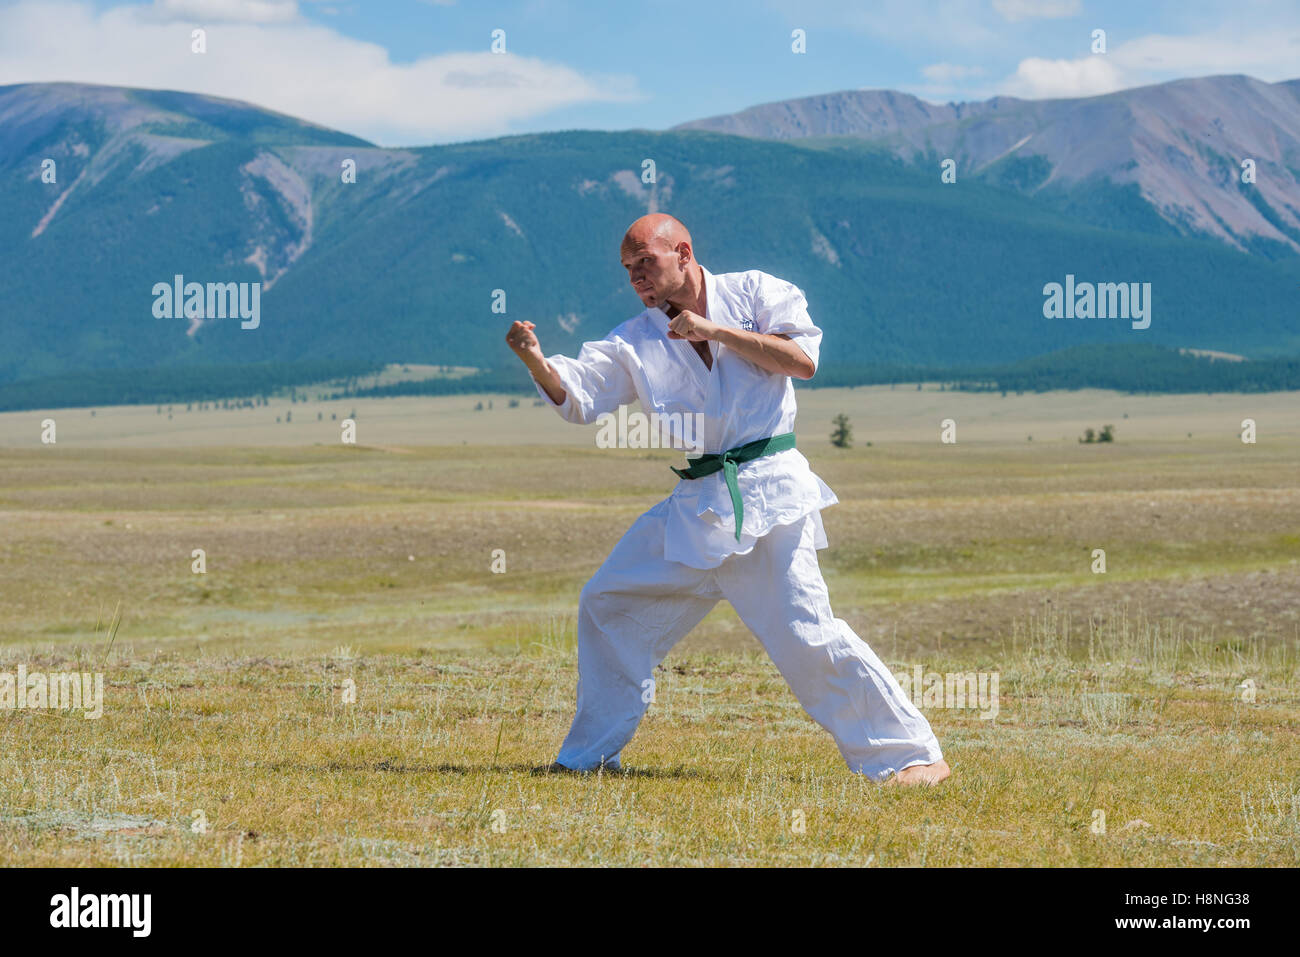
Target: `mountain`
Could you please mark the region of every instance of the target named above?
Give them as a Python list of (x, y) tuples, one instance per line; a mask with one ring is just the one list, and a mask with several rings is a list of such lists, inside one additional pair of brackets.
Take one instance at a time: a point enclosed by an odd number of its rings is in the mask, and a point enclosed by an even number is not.
[[(570, 353), (641, 310), (616, 255), (628, 222), (650, 209), (670, 210), (692, 228), (700, 261), (715, 272), (760, 268), (801, 285), (824, 335), (823, 368), (894, 361), (939, 366), (1013, 361), (1088, 343), (1145, 343), (1263, 357), (1300, 354), (1299, 259), (1277, 242), (1268, 256), (1146, 217), (1129, 192), (1106, 200), (1095, 184), (1091, 196), (1114, 214), (1106, 228), (997, 178), (966, 178), (951, 186), (877, 143), (851, 138), (776, 141), (702, 131), (560, 132), (414, 149), (390, 149), (243, 103), (181, 93), (59, 84), (0, 86), (0, 383), (114, 370), (329, 361), (405, 362), (503, 368), (517, 362), (502, 341), (512, 318), (534, 320), (545, 351)], [(260, 283), (260, 324), (245, 330), (238, 319), (155, 318), (153, 288), (179, 274), (187, 281)], [(1151, 283), (1150, 328), (1136, 330), (1127, 319), (1045, 319), (1044, 285), (1081, 281)], [(43, 161), (54, 160), (55, 183), (42, 181)], [(655, 182), (641, 180), (647, 158), (655, 161)], [(355, 163), (355, 183), (341, 174)]]
[[(1210, 236), (1242, 249), (1283, 256), (1300, 252), (1300, 79), (1271, 84), (1240, 75), (1186, 79), (1086, 98), (1031, 101), (999, 96), (984, 102), (936, 105), (893, 90), (850, 91), (761, 105), (737, 113), (684, 123), (674, 129), (712, 131), (758, 138), (792, 140), (821, 137), (851, 137), (874, 143), (916, 166), (935, 171), (942, 158), (954, 158), (959, 181), (966, 176), (1020, 190), (1102, 225), (1113, 225), (1115, 195), (1106, 203), (1095, 203), (1098, 187), (1136, 191), (1151, 213), (1178, 233)], [(1241, 183), (1244, 159), (1254, 159), (1256, 183)]]

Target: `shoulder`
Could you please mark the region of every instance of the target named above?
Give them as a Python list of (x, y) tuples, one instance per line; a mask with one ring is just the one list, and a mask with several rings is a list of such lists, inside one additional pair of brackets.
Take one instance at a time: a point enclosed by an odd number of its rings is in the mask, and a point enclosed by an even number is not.
[(605, 335), (601, 341), (618, 345), (634, 346), (643, 340), (651, 336), (653, 324), (651, 313), (648, 309), (641, 313), (621, 322)]
[(715, 279), (729, 288), (751, 297), (767, 298), (773, 296), (785, 296), (795, 292), (802, 292), (793, 283), (757, 269), (716, 275)]
[(651, 310), (647, 309), (636, 315), (623, 321), (610, 332), (608, 337), (621, 339), (630, 343), (646, 337), (652, 328), (653, 322)]

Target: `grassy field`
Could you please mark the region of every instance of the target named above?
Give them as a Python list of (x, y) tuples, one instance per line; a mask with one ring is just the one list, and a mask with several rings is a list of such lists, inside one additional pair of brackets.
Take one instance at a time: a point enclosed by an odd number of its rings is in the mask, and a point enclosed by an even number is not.
[[(926, 707), (954, 773), (938, 790), (884, 788), (847, 773), (831, 739), (809, 720), (729, 606), (721, 604), (664, 662), (655, 702), (624, 757), (629, 773), (584, 778), (531, 776), (529, 767), (552, 759), (573, 711), (576, 594), (632, 520), (670, 490), (679, 452), (596, 449), (593, 430), (565, 425), (548, 408), (477, 397), (282, 404), (246, 411), (103, 409), (0, 414), (0, 672), (103, 672), (103, 717), (49, 709), (0, 710), (0, 861), (27, 864), (381, 864), (1296, 865), (1300, 849), (1300, 396), (971, 395), (886, 388), (800, 391), (800, 446), (842, 502), (823, 513), (830, 547), (819, 554), (835, 608), (897, 672), (986, 672), (1000, 676), (997, 717), (969, 708)], [(830, 417), (844, 410), (854, 425), (853, 449), (829, 446)], [(1115, 445), (1079, 445), (1079, 432), (1114, 423)], [(356, 410), (358, 446), (339, 444), (337, 422)], [(958, 444), (939, 444), (939, 421), (957, 419)], [(41, 446), (40, 421), (55, 418), (59, 442)], [(1258, 444), (1239, 441), (1244, 417), (1257, 420)], [(205, 550), (206, 574), (192, 572), (193, 550)], [(1106, 573), (1091, 571), (1096, 548), (1106, 551)]]

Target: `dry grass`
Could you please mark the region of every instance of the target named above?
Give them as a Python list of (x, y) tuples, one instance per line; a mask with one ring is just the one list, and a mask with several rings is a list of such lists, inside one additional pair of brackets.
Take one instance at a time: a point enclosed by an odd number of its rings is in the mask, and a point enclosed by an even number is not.
[[(1099, 627), (1069, 629), (1055, 614), (1035, 619), (1001, 647), (964, 660), (891, 660), (896, 670), (994, 670), (1001, 674), (998, 715), (983, 721), (974, 709), (930, 711), (955, 776), (931, 791), (887, 789), (846, 772), (828, 737), (801, 712), (769, 661), (747, 653), (697, 654), (670, 661), (658, 677), (658, 697), (626, 755), (627, 773), (583, 777), (530, 775), (529, 767), (550, 759), (570, 716), (574, 662), (572, 627), (563, 621), (512, 653), (365, 654), (344, 646), (322, 655), (240, 657), (149, 653), (124, 645), (107, 656), (106, 714), (96, 722), (63, 713), (18, 712), (4, 717), (0, 770), (0, 846), (7, 861), (31, 864), (340, 865), (377, 864), (607, 864), (1294, 866), (1300, 857), (1300, 752), (1295, 735), (1300, 693), (1294, 646), (1212, 642), (1184, 634), (1176, 624), (1112, 618)], [(52, 671), (90, 668), (100, 655), (88, 648), (70, 658), (27, 656), (28, 666)], [(1247, 676), (1257, 685), (1253, 704), (1238, 689)], [(342, 703), (346, 679), (356, 682), (356, 703)], [(1096, 811), (1105, 813), (1105, 833), (1095, 833)]]
[[(983, 721), (975, 709), (927, 709), (955, 775), (934, 791), (886, 789), (847, 773), (829, 737), (808, 719), (729, 607), (722, 603), (664, 664), (654, 705), (625, 755), (630, 774), (535, 778), (526, 769), (552, 759), (573, 711), (576, 592), (635, 517), (669, 490), (674, 453), (598, 451), (583, 430), (568, 431), (569, 444), (410, 446), (400, 437), (415, 413), (399, 405), (392, 435), (361, 433), (373, 446), (124, 448), (122, 436), (94, 447), (61, 437), (58, 447), (0, 450), (0, 670), (103, 671), (106, 701), (102, 719), (61, 711), (0, 711), (0, 860), (25, 864), (838, 864), (1293, 865), (1300, 861), (1300, 600), (1300, 460), (1294, 440), (1245, 447), (1228, 436), (1125, 438), (1112, 447), (982, 440), (949, 447), (918, 439), (836, 451), (814, 438), (800, 443), (842, 503), (824, 513), (830, 548), (820, 553), (835, 609), (898, 671), (984, 671), (1000, 675), (998, 717)], [(1184, 402), (1184, 417), (1220, 415), (1211, 398)], [(1107, 574), (1090, 572), (1092, 548), (1107, 550)], [(206, 550), (207, 574), (191, 573), (194, 548)], [(122, 626), (110, 647), (108, 622), (120, 601)], [(506, 573), (490, 572), (494, 548), (506, 552)], [(1121, 396), (1141, 422), (1144, 399)], [(355, 681), (356, 703), (343, 703), (345, 679)], [(954, 401), (922, 392), (919, 404)]]

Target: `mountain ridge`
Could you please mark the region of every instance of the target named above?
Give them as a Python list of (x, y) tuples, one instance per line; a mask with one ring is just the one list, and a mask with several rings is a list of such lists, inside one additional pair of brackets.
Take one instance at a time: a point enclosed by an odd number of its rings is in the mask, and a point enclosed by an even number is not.
[[(772, 141), (696, 130), (540, 133), (432, 147), (389, 149), (244, 104), (188, 94), (25, 84), (0, 88), (0, 241), (9, 254), (0, 276), (0, 383), (96, 370), (353, 359), (499, 368), (513, 361), (501, 338), (513, 317), (535, 320), (546, 351), (570, 353), (641, 310), (616, 259), (617, 240), (631, 220), (652, 209), (671, 210), (694, 230), (698, 256), (714, 273), (761, 267), (804, 288), (830, 364), (986, 362), (1024, 358), (1084, 343), (1140, 341), (1263, 357), (1300, 354), (1300, 321), (1293, 306), (1300, 256), (1251, 254), (1203, 235), (1179, 233), (1129, 187), (1085, 182), (1058, 201), (1016, 187), (1007, 173), (945, 185), (936, 174), (863, 139)], [(1043, 287), (1069, 275), (1090, 281), (1148, 281), (1155, 288), (1156, 319), (1145, 333), (1108, 321), (1066, 323), (1043, 318)], [(225, 318), (155, 318), (150, 290), (178, 275), (189, 281), (260, 283), (264, 318), (254, 333)], [(41, 179), (45, 159), (56, 161), (57, 182)], [(497, 289), (508, 293), (508, 311), (493, 310)], [(646, 157), (656, 161), (654, 181), (642, 181)], [(355, 164), (356, 182), (341, 175), (347, 159)]]
[[(1247, 250), (1256, 238), (1300, 254), (1300, 79), (1270, 84), (1239, 74), (1168, 81), (1091, 97), (1037, 100), (1002, 97), (964, 103), (931, 104), (909, 94), (886, 90), (846, 91), (762, 104), (737, 112), (675, 125), (674, 130), (707, 130), (759, 138), (795, 140), (832, 136), (854, 137), (878, 144), (915, 165), (953, 157), (960, 175), (982, 175), (1010, 156), (1031, 165), (1039, 158), (1046, 165), (1035, 171), (1017, 167), (1022, 183), (1004, 177), (1000, 180), (1030, 193), (1056, 185), (1066, 190), (1096, 178), (1120, 187), (1133, 183), (1159, 216), (1184, 233), (1208, 235)], [(1224, 190), (1245, 158), (1256, 161), (1254, 192)]]

